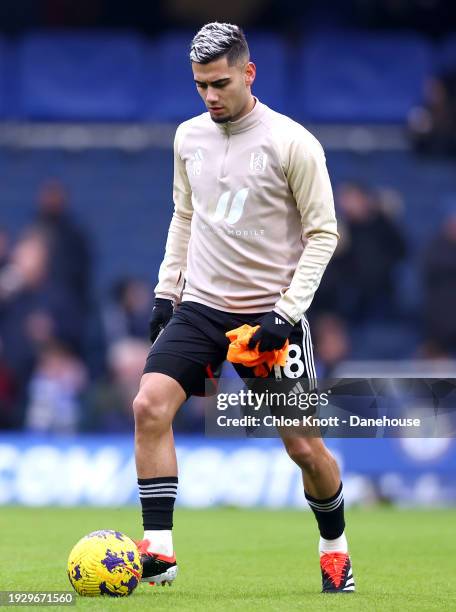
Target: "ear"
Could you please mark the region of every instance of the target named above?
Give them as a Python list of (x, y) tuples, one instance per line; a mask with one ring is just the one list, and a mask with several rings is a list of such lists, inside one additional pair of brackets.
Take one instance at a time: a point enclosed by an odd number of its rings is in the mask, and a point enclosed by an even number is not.
[(248, 62), (245, 69), (245, 82), (246, 86), (251, 87), (255, 79), (256, 73), (256, 67), (254, 63), (252, 62)]

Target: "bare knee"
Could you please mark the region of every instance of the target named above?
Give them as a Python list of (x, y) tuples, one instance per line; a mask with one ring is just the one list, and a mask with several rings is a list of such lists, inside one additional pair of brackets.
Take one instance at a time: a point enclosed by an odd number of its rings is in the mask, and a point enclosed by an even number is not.
[(139, 392), (133, 402), (133, 410), (135, 421), (136, 433), (145, 433), (148, 435), (159, 435), (170, 430), (176, 412), (185, 400), (186, 396), (185, 392), (179, 383), (167, 375), (156, 373), (145, 373), (141, 380)]
[(149, 391), (140, 390), (133, 402), (133, 412), (137, 429), (145, 429), (157, 432), (168, 430), (171, 425), (174, 414), (169, 404), (159, 391)]
[(287, 452), (290, 457), (304, 472), (311, 473), (316, 471), (319, 457), (319, 454), (315, 444), (306, 439), (296, 437), (292, 437), (285, 441), (285, 444)]

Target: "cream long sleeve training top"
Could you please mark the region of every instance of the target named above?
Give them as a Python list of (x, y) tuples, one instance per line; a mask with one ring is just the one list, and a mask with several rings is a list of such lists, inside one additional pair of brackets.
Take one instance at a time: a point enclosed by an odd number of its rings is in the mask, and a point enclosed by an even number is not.
[(176, 131), (174, 146), (174, 179), (173, 194), (175, 206), (155, 293), (157, 297), (198, 302), (219, 310), (237, 313), (260, 313), (274, 309), (295, 324), (308, 309), (337, 243), (338, 234), (331, 186), (321, 145), (304, 127), (256, 100), (253, 110), (237, 121), (217, 125), (206, 112), (181, 124)]

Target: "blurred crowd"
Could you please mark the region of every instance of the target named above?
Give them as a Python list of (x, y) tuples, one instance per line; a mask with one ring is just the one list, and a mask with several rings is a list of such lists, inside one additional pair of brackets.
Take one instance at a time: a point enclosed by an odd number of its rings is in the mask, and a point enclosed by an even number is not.
[(131, 405), (149, 347), (147, 340), (147, 326), (151, 305), (151, 288), (143, 280), (131, 278), (119, 280), (101, 303), (96, 299), (91, 274), (93, 264), (90, 238), (70, 213), (67, 190), (57, 180), (45, 182), (38, 193), (36, 215), (13, 244), (5, 228), (0, 231), (0, 428), (24, 428), (34, 431), (72, 432), (78, 430), (120, 431), (132, 425)]
[[(35, 216), (14, 241), (5, 228), (0, 229), (0, 429), (25, 429), (29, 431), (71, 433), (78, 431), (124, 432), (133, 430), (131, 406), (149, 348), (148, 323), (153, 295), (151, 283), (138, 278), (119, 279), (106, 296), (98, 297), (92, 276), (94, 264), (90, 237), (72, 213), (69, 195), (59, 180), (47, 180), (38, 192)], [(400, 197), (353, 182), (337, 186), (336, 197), (341, 237), (310, 311), (319, 376), (329, 376), (340, 362), (350, 357), (352, 352), (352, 329), (366, 321), (395, 321), (408, 316), (398, 299), (397, 270), (409, 254), (400, 221)], [(456, 208), (449, 212), (439, 231), (422, 250), (420, 273), (423, 290), (423, 302), (417, 322), (422, 331), (421, 343), (415, 356), (448, 357), (456, 352), (456, 228)], [(182, 431), (196, 431), (201, 425), (201, 402), (194, 401), (179, 417), (175, 426)]]
[(412, 109), (408, 120), (409, 132), (413, 146), (417, 152), (424, 155), (456, 157), (456, 69), (451, 69), (435, 75), (426, 81), (424, 95), (424, 102), (422, 106)]
[(339, 222), (340, 240), (319, 287), (310, 311), (320, 375), (328, 376), (342, 360), (350, 357), (352, 329), (368, 324), (396, 322), (405, 326), (412, 324), (417, 331), (418, 342), (407, 358), (450, 359), (456, 357), (456, 320), (454, 316), (456, 305), (456, 205), (449, 206), (437, 232), (419, 250), (417, 275), (420, 289), (411, 310), (403, 296), (409, 289), (401, 285), (399, 271), (410, 256), (405, 233), (401, 226), (401, 200), (399, 194), (391, 191), (377, 191), (358, 183), (344, 183), (336, 190), (336, 205)]

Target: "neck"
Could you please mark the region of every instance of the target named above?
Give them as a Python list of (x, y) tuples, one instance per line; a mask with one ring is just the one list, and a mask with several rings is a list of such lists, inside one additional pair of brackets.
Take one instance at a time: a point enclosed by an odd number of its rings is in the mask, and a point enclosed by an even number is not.
[(236, 116), (231, 119), (231, 121), (236, 121), (240, 119), (252, 111), (255, 105), (255, 99), (254, 97), (251, 93), (250, 96), (248, 100), (242, 110)]

